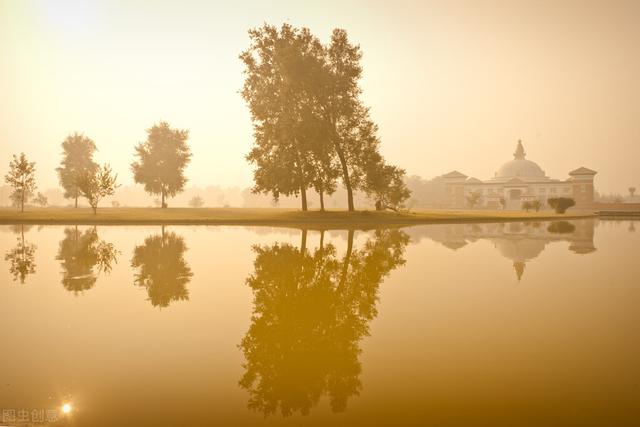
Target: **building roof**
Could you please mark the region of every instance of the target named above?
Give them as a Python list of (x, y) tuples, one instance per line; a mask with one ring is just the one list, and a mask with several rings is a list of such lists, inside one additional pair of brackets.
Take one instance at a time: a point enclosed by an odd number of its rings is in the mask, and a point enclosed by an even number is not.
[(482, 181), (474, 177), (471, 177), (466, 180), (466, 183), (471, 184), (482, 184)]
[(467, 178), (467, 176), (456, 170), (453, 171), (448, 173), (444, 175), (441, 176), (444, 178)]
[(529, 179), (533, 178), (538, 179), (544, 178), (546, 177), (545, 173), (537, 163), (526, 159), (526, 152), (525, 152), (521, 141), (519, 141), (514, 155), (514, 159), (503, 164), (497, 171), (494, 179), (524, 178)]
[(593, 175), (597, 174), (597, 172), (593, 170), (589, 169), (585, 167), (581, 167), (579, 168), (574, 170), (568, 173), (572, 176), (575, 175)]

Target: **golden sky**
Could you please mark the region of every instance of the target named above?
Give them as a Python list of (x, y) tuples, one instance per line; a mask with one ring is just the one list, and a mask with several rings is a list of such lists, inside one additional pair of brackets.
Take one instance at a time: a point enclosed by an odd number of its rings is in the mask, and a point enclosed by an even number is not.
[(172, 1), (38, 1), (0, 0), (0, 173), (5, 174), (11, 153), (23, 151), (38, 164), (39, 188), (55, 187), (60, 144), (67, 134), (79, 130), (95, 140), (99, 148), (98, 161), (111, 163), (123, 184), (132, 184), (130, 169), (134, 145), (145, 139), (145, 129), (162, 119), (177, 127), (190, 129), (194, 158), (187, 172), (191, 183), (199, 185), (250, 186), (251, 168), (244, 159), (253, 139), (249, 114), (238, 93), (244, 79), (238, 54), (248, 46), (247, 29), (265, 23), (307, 26), (325, 41), (334, 27), (344, 28), (364, 52), (363, 96), (380, 128), (383, 155), (411, 173), (429, 178), (456, 169), (481, 179), (490, 178), (500, 165), (511, 158), (517, 139), (522, 139), (530, 159), (538, 162), (551, 177), (566, 178), (567, 172), (582, 165), (597, 170), (596, 185), (600, 191), (626, 193), (629, 185), (640, 185), (640, 1), (380, 1)]

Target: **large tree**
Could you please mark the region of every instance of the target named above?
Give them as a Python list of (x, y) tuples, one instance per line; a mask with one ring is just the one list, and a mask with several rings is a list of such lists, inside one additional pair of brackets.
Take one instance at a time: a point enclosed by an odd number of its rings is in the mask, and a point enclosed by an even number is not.
[(254, 174), (254, 192), (271, 193), (276, 200), (280, 194), (301, 194), (302, 208), (306, 211), (306, 189), (312, 187), (321, 195), (321, 210), (324, 206), (324, 195), (335, 191), (336, 179), (339, 175), (347, 192), (348, 209), (354, 211), (354, 190), (366, 190), (368, 165), (381, 162), (377, 125), (371, 120), (369, 112), (360, 99), (361, 90), (359, 83), (362, 73), (360, 47), (350, 43), (344, 30), (334, 29), (330, 44), (324, 46), (307, 28), (297, 29), (285, 23), (280, 29), (267, 25), (249, 31), (251, 46), (239, 56), (244, 63), (246, 77), (242, 95), (249, 106), (253, 118), (255, 145), (247, 157), (256, 167)]
[(76, 209), (78, 206), (78, 199), (81, 195), (78, 186), (78, 180), (85, 175), (92, 174), (98, 167), (97, 163), (93, 161), (93, 154), (97, 149), (93, 140), (77, 132), (69, 136), (62, 142), (63, 156), (60, 165), (56, 170), (58, 174), (59, 182), (63, 189), (65, 198), (74, 199)]
[(114, 175), (108, 163), (90, 172), (86, 172), (78, 178), (77, 183), (81, 195), (87, 199), (95, 215), (96, 214), (99, 202), (105, 197), (115, 194), (115, 190), (119, 186), (116, 182), (117, 178), (117, 174)]
[(13, 159), (10, 163), (10, 169), (5, 178), (6, 183), (10, 185), (13, 189), (13, 192), (11, 196), (12, 200), (19, 200), (19, 204), (21, 212), (24, 212), (24, 205), (25, 203), (33, 193), (37, 187), (35, 181), (35, 162), (29, 162), (26, 158), (25, 154), (21, 152), (20, 156), (13, 155)]
[(143, 184), (146, 191), (151, 194), (161, 196), (161, 207), (166, 208), (166, 198), (174, 196), (183, 190), (187, 180), (184, 174), (184, 170), (191, 158), (191, 152), (187, 142), (189, 135), (189, 130), (172, 129), (167, 122), (162, 121), (147, 130), (148, 136), (146, 141), (135, 147), (138, 160), (131, 164), (135, 182)]
[(253, 192), (271, 193), (276, 201), (280, 195), (300, 195), (303, 210), (307, 210), (306, 190), (314, 185), (316, 170), (313, 164), (312, 144), (309, 135), (311, 131), (308, 125), (312, 110), (312, 86), (322, 71), (323, 45), (305, 28), (299, 30), (285, 23), (280, 29), (269, 25), (249, 31), (251, 46), (239, 56), (244, 63), (246, 79), (241, 93), (249, 107), (254, 124), (254, 146), (247, 156), (248, 160), (255, 165)]

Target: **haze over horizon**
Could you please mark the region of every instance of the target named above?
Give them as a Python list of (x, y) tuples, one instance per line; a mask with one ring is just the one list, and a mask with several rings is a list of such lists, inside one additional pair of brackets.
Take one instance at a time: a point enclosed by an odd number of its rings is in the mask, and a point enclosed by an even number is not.
[(250, 45), (246, 30), (266, 22), (278, 26), (284, 22), (309, 29), (326, 42), (333, 28), (346, 28), (351, 40), (361, 46), (364, 56), (363, 98), (380, 130), (382, 154), (391, 162), (406, 169), (408, 174), (431, 178), (455, 169), (484, 180), (512, 155), (517, 139), (522, 139), (529, 158), (539, 163), (549, 176), (562, 179), (571, 170), (583, 165), (597, 171), (596, 188), (600, 191), (626, 193), (627, 186), (640, 185), (640, 53), (638, 49), (640, 4), (634, 1), (541, 3), (532, 1), (502, 3), (496, 1), (425, 2), (418, 5), (408, 1), (387, 2), (237, 2), (228, 5), (206, 4), (195, 1), (172, 2), (40, 1), (16, 2), (0, 0), (0, 56), (2, 65), (0, 117), (0, 172), (5, 173), (12, 154), (23, 151), (36, 162), (39, 189), (58, 186), (55, 170), (60, 160), (61, 141), (76, 130), (92, 138), (98, 146), (97, 161), (111, 163), (123, 185), (134, 184), (130, 170), (135, 145), (146, 138), (146, 129), (163, 119), (175, 127), (189, 129), (193, 158), (186, 172), (190, 185), (252, 186), (252, 167), (244, 160), (253, 142), (249, 111), (238, 93), (244, 78), (238, 55)]

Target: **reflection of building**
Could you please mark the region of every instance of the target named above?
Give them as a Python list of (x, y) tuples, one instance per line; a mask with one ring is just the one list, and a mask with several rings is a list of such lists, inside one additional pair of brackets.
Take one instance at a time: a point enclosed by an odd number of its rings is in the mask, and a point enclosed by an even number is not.
[(569, 243), (569, 250), (577, 254), (587, 254), (596, 251), (593, 240), (595, 224), (592, 219), (569, 222), (565, 221), (539, 222), (510, 222), (479, 224), (449, 224), (412, 227), (408, 231), (414, 241), (425, 237), (437, 242), (453, 250), (457, 250), (469, 244), (482, 239), (491, 241), (502, 256), (511, 260), (519, 281), (524, 273), (526, 263), (538, 257), (550, 242), (564, 241)]
[(459, 208), (470, 207), (470, 195), (478, 194), (478, 201), (471, 207), (500, 208), (511, 209), (521, 209), (523, 202), (539, 200), (544, 207), (548, 198), (559, 197), (569, 197), (575, 199), (577, 208), (587, 208), (593, 205), (594, 197), (593, 179), (597, 172), (583, 167), (571, 171), (568, 179), (562, 180), (549, 178), (537, 163), (527, 159), (522, 143), (519, 141), (514, 155), (514, 159), (503, 164), (492, 179), (483, 181), (465, 175), (457, 171), (450, 172), (441, 177), (445, 185), (446, 203), (450, 208)]

